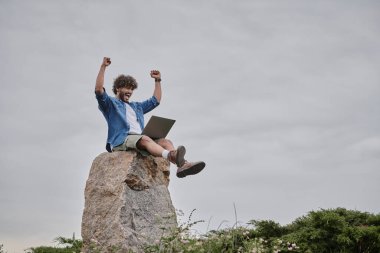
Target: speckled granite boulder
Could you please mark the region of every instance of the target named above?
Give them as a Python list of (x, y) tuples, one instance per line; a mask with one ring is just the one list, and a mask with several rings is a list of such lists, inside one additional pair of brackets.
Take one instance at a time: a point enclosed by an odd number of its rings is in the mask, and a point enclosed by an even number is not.
[(142, 252), (144, 245), (153, 243), (166, 233), (177, 226), (176, 214), (168, 191), (169, 177), (169, 162), (163, 158), (145, 157), (133, 151), (124, 152), (102, 153), (93, 162), (85, 190), (85, 206), (82, 219), (82, 237), (84, 245), (82, 251), (86, 253), (95, 252), (127, 252), (131, 250), (135, 252)]

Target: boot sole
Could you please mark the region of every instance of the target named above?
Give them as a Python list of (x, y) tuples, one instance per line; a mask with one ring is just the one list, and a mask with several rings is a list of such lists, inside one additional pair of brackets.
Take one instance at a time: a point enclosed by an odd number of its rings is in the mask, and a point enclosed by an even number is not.
[(177, 151), (176, 162), (175, 160), (177, 167), (182, 167), (184, 165), (185, 161), (184, 157), (186, 152), (186, 150), (184, 146), (178, 146)]
[(200, 172), (205, 168), (206, 164), (203, 162), (197, 162), (192, 166), (185, 170), (178, 172), (177, 175), (178, 178), (182, 178), (190, 175), (194, 175), (199, 173)]

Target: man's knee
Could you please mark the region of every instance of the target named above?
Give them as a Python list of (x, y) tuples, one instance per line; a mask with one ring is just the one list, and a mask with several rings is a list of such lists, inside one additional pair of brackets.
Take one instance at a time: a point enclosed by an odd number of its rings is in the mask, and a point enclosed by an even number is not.
[(148, 145), (150, 145), (148, 144), (154, 141), (149, 137), (144, 135), (144, 137), (143, 135), (137, 143), (137, 147), (141, 148), (145, 148)]
[(172, 147), (173, 143), (169, 140), (167, 139), (161, 139), (157, 140), (157, 143), (161, 146), (169, 146), (171, 145)]

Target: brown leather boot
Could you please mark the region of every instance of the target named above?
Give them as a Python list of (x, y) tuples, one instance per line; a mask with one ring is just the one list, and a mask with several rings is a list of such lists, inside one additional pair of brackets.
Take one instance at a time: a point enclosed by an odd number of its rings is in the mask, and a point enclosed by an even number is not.
[(202, 171), (206, 165), (204, 161), (194, 162), (195, 163), (185, 161), (185, 164), (177, 169), (177, 177), (181, 178), (185, 177), (189, 175), (194, 175)]
[(184, 158), (186, 151), (185, 147), (183, 146), (178, 146), (178, 148), (169, 152), (169, 161), (177, 165), (177, 167), (181, 167), (185, 164), (185, 160)]

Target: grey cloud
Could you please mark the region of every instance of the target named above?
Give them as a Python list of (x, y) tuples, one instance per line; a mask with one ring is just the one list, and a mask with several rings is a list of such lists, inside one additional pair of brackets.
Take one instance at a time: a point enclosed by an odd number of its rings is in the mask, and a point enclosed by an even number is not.
[(244, 1), (233, 4), (227, 1), (173, 1), (144, 3), (117, 1), (112, 4), (99, 1), (67, 1), (63, 4), (49, 1), (2, 1), (0, 5), (0, 28), (3, 38), (0, 42), (1, 70), (0, 114), (2, 119), (0, 138), (2, 145), (0, 159), (0, 238), (9, 252), (40, 244), (50, 244), (53, 238), (60, 235), (69, 236), (74, 232), (79, 235), (81, 214), (83, 206), (83, 189), (92, 160), (105, 149), (106, 124), (97, 107), (93, 92), (95, 78), (103, 56), (110, 56), (113, 62), (106, 74), (106, 90), (111, 93), (112, 79), (122, 72), (134, 75), (141, 84), (133, 96), (137, 101), (152, 95), (152, 84), (148, 72), (155, 67), (163, 72), (164, 99), (159, 107), (148, 115), (163, 115), (177, 120), (169, 136), (176, 144), (186, 144), (189, 160), (206, 160), (207, 168), (200, 176), (177, 180), (172, 167), (171, 194), (176, 207), (188, 212), (197, 207), (197, 217), (207, 220), (213, 216), (209, 229), (217, 228), (225, 219), (230, 221), (222, 226), (232, 225), (234, 221), (233, 203), (237, 203), (238, 219), (244, 222), (250, 219), (272, 219), (286, 223), (312, 209), (342, 206), (378, 213), (379, 150), (380, 120), (378, 115), (380, 87), (378, 71), (379, 7), (378, 1), (293, 2)]

